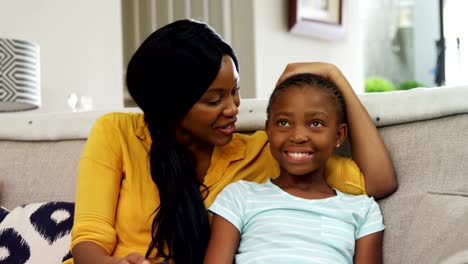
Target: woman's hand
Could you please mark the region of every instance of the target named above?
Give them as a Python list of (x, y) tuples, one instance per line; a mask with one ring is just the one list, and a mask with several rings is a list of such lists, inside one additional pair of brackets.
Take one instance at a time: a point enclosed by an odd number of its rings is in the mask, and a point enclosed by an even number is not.
[(349, 83), (345, 77), (337, 67), (331, 64), (319, 62), (306, 62), (304, 63), (291, 63), (287, 65), (280, 77), (277, 84), (292, 75), (300, 73), (311, 73), (323, 76), (334, 82), (342, 92), (345, 100), (348, 123), (350, 143), (351, 143), (352, 157), (363, 173), (365, 178), (366, 191), (370, 195), (378, 199), (389, 195), (397, 189), (397, 183), (391, 159), (384, 143), (379, 134), (373, 121), (367, 111), (362, 104)]
[(144, 257), (138, 253), (134, 252), (135, 253), (132, 253), (123, 258), (113, 260), (108, 264), (151, 264), (151, 262)]
[(72, 248), (72, 253), (75, 264), (92, 264), (96, 263), (111, 264), (151, 264), (151, 262), (145, 258), (140, 254), (135, 252), (131, 253), (126, 256), (122, 258), (118, 258), (110, 256), (108, 252), (102, 247), (92, 242), (85, 241), (79, 243)]

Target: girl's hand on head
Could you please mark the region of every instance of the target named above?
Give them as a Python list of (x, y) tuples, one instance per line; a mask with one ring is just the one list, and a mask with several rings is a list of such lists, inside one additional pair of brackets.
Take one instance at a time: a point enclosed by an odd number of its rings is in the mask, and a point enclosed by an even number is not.
[(321, 62), (300, 62), (296, 63), (289, 63), (285, 68), (277, 81), (276, 85), (283, 81), (290, 76), (295, 74), (304, 73), (310, 73), (319, 75), (329, 79), (335, 83), (342, 91), (346, 87), (350, 87), (350, 86), (346, 79), (339, 69), (339, 68), (332, 64)]

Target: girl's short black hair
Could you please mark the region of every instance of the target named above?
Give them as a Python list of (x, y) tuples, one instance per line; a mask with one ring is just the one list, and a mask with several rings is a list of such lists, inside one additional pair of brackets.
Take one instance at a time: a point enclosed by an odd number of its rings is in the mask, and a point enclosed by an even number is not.
[(267, 118), (271, 117), (270, 116), (271, 106), (275, 103), (279, 95), (289, 88), (292, 87), (316, 87), (330, 94), (335, 103), (340, 123), (347, 123), (346, 112), (346, 108), (344, 98), (340, 90), (336, 84), (330, 80), (326, 78), (316, 74), (306, 73), (301, 73), (290, 76), (276, 86), (271, 95), (269, 101), (267, 108)]

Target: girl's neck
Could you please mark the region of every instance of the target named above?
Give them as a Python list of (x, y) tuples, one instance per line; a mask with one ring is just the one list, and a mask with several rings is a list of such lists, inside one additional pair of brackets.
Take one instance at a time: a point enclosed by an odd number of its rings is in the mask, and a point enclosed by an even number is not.
[(324, 178), (323, 173), (313, 173), (306, 175), (291, 175), (286, 172), (282, 171), (279, 177), (275, 178), (272, 182), (279, 187), (284, 191), (294, 196), (306, 199), (322, 199), (331, 197), (336, 195), (335, 191), (328, 185)]

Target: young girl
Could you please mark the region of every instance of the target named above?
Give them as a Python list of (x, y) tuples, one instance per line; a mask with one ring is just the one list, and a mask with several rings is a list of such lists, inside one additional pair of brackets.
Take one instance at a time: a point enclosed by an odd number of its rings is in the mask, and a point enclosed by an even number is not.
[(382, 216), (378, 205), (373, 198), (363, 195), (352, 195), (343, 193), (329, 186), (325, 178), (325, 165), (335, 149), (341, 145), (347, 136), (346, 116), (344, 98), (336, 85), (327, 79), (313, 74), (297, 74), (286, 79), (276, 87), (271, 96), (267, 110), (266, 129), (270, 143), (270, 151), (280, 165), (280, 176), (263, 184), (241, 181), (228, 185), (217, 197), (209, 210), (214, 213), (211, 236), (204, 264), (232, 263), (234, 259), (237, 264), (250, 263), (381, 263), (381, 249), (383, 230)]

